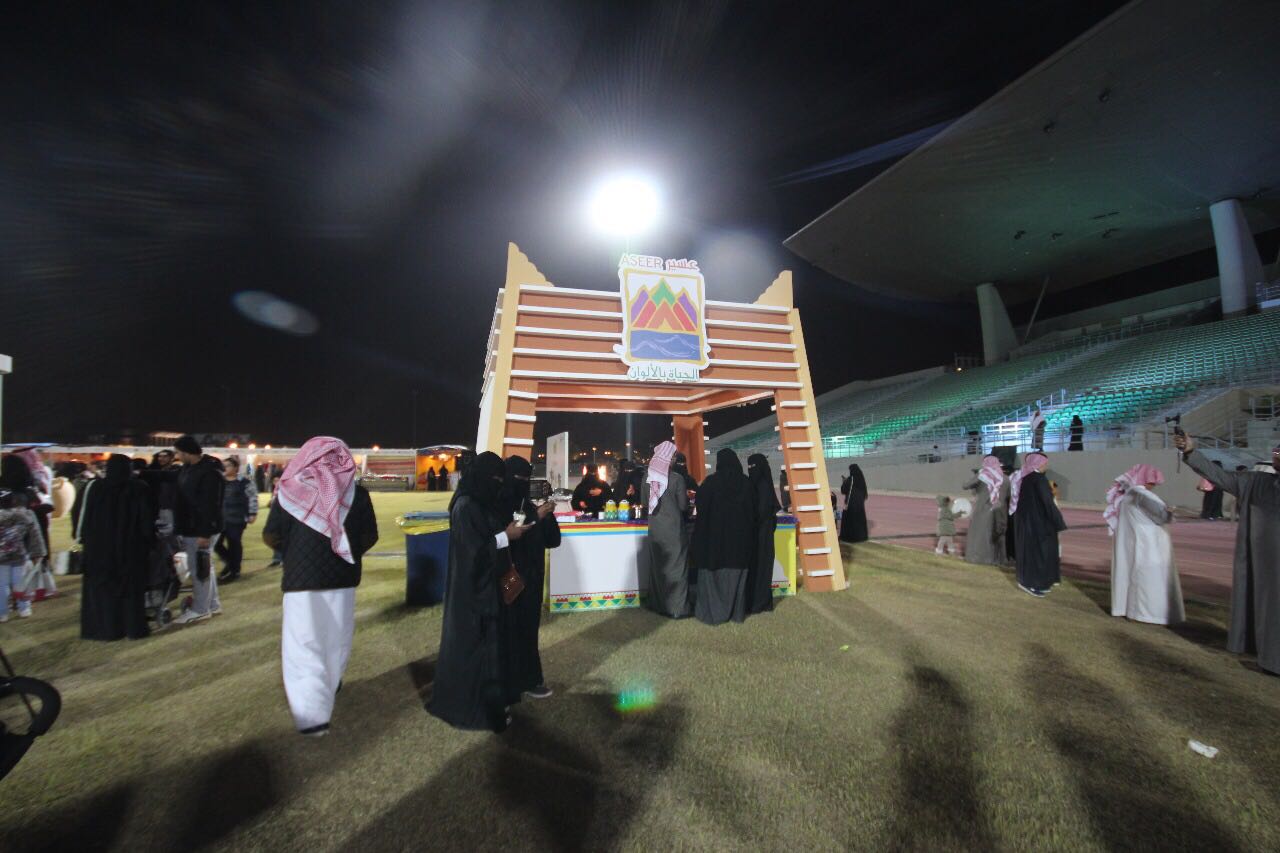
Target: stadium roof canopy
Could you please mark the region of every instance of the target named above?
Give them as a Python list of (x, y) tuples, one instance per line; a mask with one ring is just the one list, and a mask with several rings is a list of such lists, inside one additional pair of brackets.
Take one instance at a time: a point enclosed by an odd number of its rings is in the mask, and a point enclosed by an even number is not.
[(1135, 0), (953, 124), (787, 240), (786, 245), (803, 258), (847, 281), (884, 292), (942, 301), (968, 295), (982, 282), (996, 282), (1012, 302), (1034, 295), (1048, 275), (1050, 290), (1061, 290), (1213, 246), (1208, 205), (1228, 197), (1244, 201), (1254, 233), (1280, 226), (1280, 8), (1266, 0)]

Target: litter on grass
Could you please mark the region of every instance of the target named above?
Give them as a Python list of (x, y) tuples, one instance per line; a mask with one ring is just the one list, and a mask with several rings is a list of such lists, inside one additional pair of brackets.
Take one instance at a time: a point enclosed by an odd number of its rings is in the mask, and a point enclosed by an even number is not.
[(1192, 739), (1188, 741), (1189, 748), (1193, 751), (1208, 758), (1213, 758), (1218, 754), (1219, 749), (1215, 747), (1207, 745), (1197, 740)]
[(850, 649), (850, 645), (846, 644), (840, 647), (841, 652), (842, 651), (847, 651)]

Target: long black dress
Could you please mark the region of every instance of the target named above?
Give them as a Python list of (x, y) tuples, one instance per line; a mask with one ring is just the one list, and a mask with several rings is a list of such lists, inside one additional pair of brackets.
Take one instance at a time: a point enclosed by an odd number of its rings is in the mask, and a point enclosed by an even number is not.
[(475, 457), (450, 503), (450, 540), (442, 632), (433, 689), (428, 711), (451, 725), (464, 729), (502, 731), (506, 725), (507, 685), (506, 637), (507, 623), (500, 610), (502, 603), (498, 580), (508, 567), (506, 550), (499, 551), (494, 537), (507, 525), (502, 518), (503, 461), (497, 454), (486, 452)]
[(145, 483), (133, 478), (129, 458), (114, 453), (108, 460), (105, 477), (92, 484), (82, 507), (81, 541), (84, 549), (83, 563), (84, 577), (81, 596), (81, 638), (108, 641), (144, 638), (149, 632), (145, 611), (144, 595), (147, 582), (149, 554), (155, 531), (155, 511), (151, 491)]
[[(673, 456), (669, 471), (670, 480), (672, 484), (681, 482), (685, 483), (686, 500), (683, 507), (685, 518), (683, 530), (687, 552), (692, 554), (694, 525), (693, 512), (700, 486), (688, 471), (686, 455), (678, 451)], [(687, 569), (691, 603), (696, 599), (697, 567), (694, 559), (689, 559)]]
[(841, 493), (846, 499), (846, 506), (841, 522), (839, 536), (840, 541), (854, 543), (867, 541), (869, 537), (868, 523), (865, 508), (865, 502), (868, 496), (866, 480), (858, 464), (849, 464), (849, 474), (842, 482)]
[[(507, 699), (509, 704), (519, 700), (524, 692), (545, 684), (538, 646), (538, 636), (542, 611), (547, 549), (559, 547), (562, 534), (554, 514), (549, 514), (508, 547), (515, 568), (525, 584), (525, 588), (511, 605), (504, 605), (509, 626)], [(507, 509), (514, 512), (520, 509), (531, 522), (537, 518), (537, 509), (529, 499), (529, 481), (532, 471), (530, 463), (522, 457), (512, 456), (506, 460), (507, 484)]]
[(749, 613), (756, 614), (773, 609), (772, 581), (775, 552), (774, 538), (780, 505), (775, 494), (767, 458), (762, 454), (754, 454), (748, 458), (748, 474), (752, 489), (756, 532), (756, 547), (748, 573), (747, 588)]
[(698, 571), (695, 616), (705, 624), (718, 624), (730, 620), (743, 622), (747, 614), (746, 572), (755, 558), (756, 542), (755, 510), (751, 487), (738, 458), (732, 450), (724, 447), (717, 455), (716, 471), (704, 480), (697, 492), (697, 513), (693, 542), (694, 563)]
[(1023, 476), (1014, 518), (1017, 574), (1018, 583), (1029, 590), (1046, 591), (1060, 580), (1060, 563), (1058, 541), (1058, 533), (1068, 528), (1054, 500), (1049, 482), (1043, 473), (1032, 472)]
[(1079, 452), (1084, 450), (1083, 440), (1084, 434), (1084, 426), (1083, 422), (1078, 415), (1072, 417), (1070, 428), (1070, 440), (1068, 448), (1068, 452)]

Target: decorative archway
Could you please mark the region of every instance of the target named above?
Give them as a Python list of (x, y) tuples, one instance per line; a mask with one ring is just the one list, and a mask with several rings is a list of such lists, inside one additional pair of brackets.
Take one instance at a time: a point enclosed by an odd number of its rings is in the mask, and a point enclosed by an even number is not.
[[(797, 521), (798, 575), (806, 591), (842, 590), (846, 587), (802, 328), (792, 300), (791, 272), (783, 271), (753, 304), (703, 300), (702, 334), (708, 349), (701, 368), (675, 382), (640, 378), (619, 354), (624, 335), (623, 293), (555, 287), (512, 242), (509, 246), (505, 287), (499, 291), (489, 335), (476, 449), (532, 458), (534, 427), (539, 412), (670, 414), (676, 444), (687, 457), (691, 474), (700, 482), (705, 470), (703, 419), (705, 412), (772, 397), (777, 416), (779, 439)], [(676, 277), (680, 262), (667, 262), (666, 272)]]

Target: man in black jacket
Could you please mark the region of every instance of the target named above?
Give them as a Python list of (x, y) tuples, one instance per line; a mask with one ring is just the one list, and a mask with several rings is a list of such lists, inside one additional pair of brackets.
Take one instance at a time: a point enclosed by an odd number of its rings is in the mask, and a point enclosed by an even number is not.
[(304, 736), (322, 736), (328, 732), (335, 699), (352, 648), (355, 620), (355, 590), (361, 579), (363, 555), (377, 542), (378, 532), (372, 502), (367, 490), (356, 482), (357, 469), (345, 443), (334, 437), (320, 436), (306, 442), (284, 471), (263, 532), (264, 543), (283, 554), (282, 669), (285, 691), (296, 728)]
[(200, 444), (191, 435), (184, 435), (175, 442), (176, 453), (183, 466), (177, 477), (177, 489), (174, 517), (175, 530), (187, 559), (193, 590), (191, 607), (174, 621), (179, 625), (199, 622), (221, 613), (216, 577), (212, 570), (212, 549), (223, 527), (222, 515), (224, 480), (221, 461), (204, 454)]

